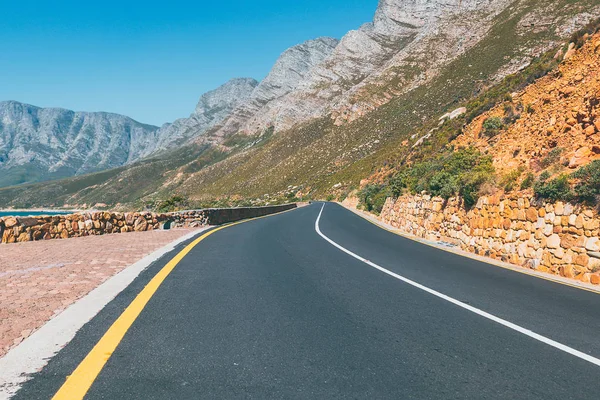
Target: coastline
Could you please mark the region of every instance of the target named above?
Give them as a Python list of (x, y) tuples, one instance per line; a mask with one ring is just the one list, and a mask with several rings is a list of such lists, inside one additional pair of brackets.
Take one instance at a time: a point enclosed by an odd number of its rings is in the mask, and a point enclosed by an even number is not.
[[(30, 215), (33, 216), (39, 216), (66, 215), (80, 213), (85, 211), (83, 210), (76, 210), (44, 209), (0, 209), (0, 218), (3, 217), (14, 216), (21, 217)], [(84, 210), (87, 211), (94, 211), (92, 210)]]
[(0, 208), (0, 213), (9, 212), (49, 212), (53, 213), (57, 212), (66, 213), (92, 212), (97, 211), (95, 210), (87, 210), (67, 209), (46, 209), (48, 208), (38, 209), (33, 208), (31, 209), (12, 209), (10, 208), (6, 209)]

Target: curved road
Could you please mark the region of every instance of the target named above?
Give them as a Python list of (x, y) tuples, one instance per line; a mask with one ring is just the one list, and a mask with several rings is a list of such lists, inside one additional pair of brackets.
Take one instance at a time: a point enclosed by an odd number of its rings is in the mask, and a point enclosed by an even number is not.
[[(170, 273), (131, 326), (85, 396), (90, 399), (335, 399), (600, 399), (600, 353), (600, 295), (454, 255), (389, 233), (335, 204), (323, 203), (221, 229), (198, 243)], [(17, 399), (50, 399), (132, 300), (179, 250), (154, 264), (79, 332), (76, 337), (16, 394)], [(319, 223), (314, 225), (323, 207)]]

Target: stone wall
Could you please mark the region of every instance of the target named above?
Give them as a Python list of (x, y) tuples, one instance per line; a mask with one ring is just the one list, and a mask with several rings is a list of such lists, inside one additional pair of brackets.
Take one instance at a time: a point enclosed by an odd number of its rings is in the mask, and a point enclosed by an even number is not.
[(277, 205), (277, 206), (195, 210), (167, 213), (154, 213), (148, 212), (142, 213), (134, 212), (130, 213), (108, 212), (88, 212), (66, 215), (23, 217), (6, 217), (0, 218), (0, 235), (3, 243), (10, 243), (107, 234), (160, 229), (168, 229), (178, 227), (195, 227), (211, 225), (218, 225), (235, 221), (267, 215), (295, 208), (296, 204)]
[(461, 204), (460, 199), (451, 199), (445, 203), (443, 199), (422, 195), (405, 195), (396, 200), (388, 198), (380, 216), (383, 221), (405, 232), (425, 239), (449, 242), (469, 252), (533, 269), (580, 280), (587, 283), (600, 284), (600, 244), (599, 237), (600, 219), (596, 210), (559, 202), (553, 204), (537, 202), (531, 198), (513, 198), (497, 196), (482, 197), (472, 209), (466, 210)]

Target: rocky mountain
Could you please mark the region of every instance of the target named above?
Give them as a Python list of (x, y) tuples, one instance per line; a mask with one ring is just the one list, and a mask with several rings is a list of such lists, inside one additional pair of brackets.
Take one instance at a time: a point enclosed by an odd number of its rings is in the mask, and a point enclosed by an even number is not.
[[(254, 118), (253, 126), (246, 126), (246, 131), (271, 125), (277, 130), (283, 130), (324, 115), (330, 115), (338, 125), (357, 119), (374, 109), (438, 76), (443, 67), (475, 46), (489, 33), (496, 19), (525, 12), (516, 23), (521, 34), (540, 33), (551, 26), (560, 38), (600, 10), (599, 5), (587, 10), (582, 10), (570, 16), (560, 14), (561, 1), (537, 2), (533, 8), (531, 2), (507, 0), (381, 0), (373, 21), (346, 35), (330, 56), (308, 73), (296, 90), (270, 104), (264, 112)], [(532, 34), (530, 43), (514, 54), (499, 67), (496, 80), (515, 72), (551, 46), (557, 44), (548, 37), (540, 35), (540, 41)]]
[(106, 113), (76, 112), (58, 108), (41, 108), (13, 101), (0, 102), (0, 168), (1, 174), (0, 185), (6, 185), (83, 174), (115, 167), (134, 161), (140, 157), (144, 149), (153, 144), (158, 127), (142, 124), (122, 115)]
[(57, 108), (41, 108), (13, 101), (0, 102), (0, 186), (47, 180), (100, 171), (130, 164), (143, 158), (172, 148), (202, 134), (226, 117), (235, 107), (248, 98), (258, 84), (254, 79), (244, 78), (232, 80), (214, 90), (202, 95), (194, 112), (187, 118), (177, 120), (160, 128), (140, 123), (122, 115), (99, 112), (78, 112)]
[(254, 90), (247, 100), (241, 103), (221, 125), (217, 131), (217, 136), (224, 136), (240, 132), (249, 133), (256, 133), (266, 129), (275, 121), (264, 122), (263, 116), (269, 111), (278, 100), (297, 89), (298, 85), (305, 80), (307, 76), (313, 68), (323, 62), (334, 50), (339, 42), (336, 38), (323, 37), (291, 47), (281, 54), (268, 75)]
[(250, 91), (252, 84), (247, 85), (247, 97), (222, 114), (201, 127), (212, 125), (200, 136), (194, 121), (183, 120), (161, 128), (162, 141), (185, 145), (160, 153), (152, 149), (143, 154), (150, 157), (121, 168), (53, 183), (42, 187), (36, 185), (0, 191), (0, 205), (69, 204), (138, 204), (179, 194), (192, 200), (229, 197), (244, 198), (295, 194), (319, 196), (329, 193), (334, 186), (340, 190), (359, 185), (360, 181), (382, 166), (405, 163), (411, 148), (420, 140), (421, 155), (432, 154), (452, 138), (436, 128), (439, 116), (464, 106), (469, 116), (487, 111), (499, 100), (486, 98), (487, 93), (499, 93), (498, 87), (508, 75), (534, 80), (548, 72), (546, 54), (553, 49), (566, 51), (571, 35), (600, 14), (599, 0), (380, 0), (373, 21), (344, 36), (340, 42), (326, 38), (308, 42), (284, 52), (268, 77)]
[(253, 78), (235, 78), (216, 89), (202, 95), (194, 111), (189, 118), (179, 119), (170, 124), (166, 124), (160, 128), (156, 135), (155, 146), (147, 149), (143, 152), (144, 157), (159, 151), (175, 147), (201, 135), (211, 128), (220, 123), (242, 104), (247, 104), (261, 85)]

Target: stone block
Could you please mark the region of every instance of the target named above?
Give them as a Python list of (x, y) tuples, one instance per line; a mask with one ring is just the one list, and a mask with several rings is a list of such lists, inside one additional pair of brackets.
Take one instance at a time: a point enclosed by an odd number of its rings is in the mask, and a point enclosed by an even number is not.
[(586, 230), (595, 230), (600, 228), (600, 220), (596, 219), (591, 219), (583, 222), (583, 228)]
[(567, 265), (565, 266), (561, 266), (559, 270), (560, 271), (560, 275), (567, 278), (574, 278), (575, 275), (573, 266), (571, 265)]
[(600, 259), (590, 257), (588, 261), (587, 268), (592, 272), (596, 272), (600, 271)]
[(546, 243), (546, 247), (553, 249), (558, 249), (556, 248), (560, 247), (561, 241), (560, 235), (554, 234), (547, 238)]
[(17, 225), (18, 223), (18, 222), (17, 218), (13, 217), (7, 217), (3, 219), (4, 225), (7, 228), (11, 228)]
[(529, 207), (526, 212), (526, 217), (527, 221), (532, 222), (536, 222), (538, 218), (538, 212), (536, 208), (530, 207)]
[(600, 246), (599, 239), (596, 237), (591, 237), (586, 240), (585, 245), (586, 250), (593, 252), (597, 252), (600, 251)]
[(573, 264), (576, 264), (582, 266), (587, 267), (589, 262), (590, 258), (587, 254), (582, 254), (584, 253), (576, 255), (573, 260)]

